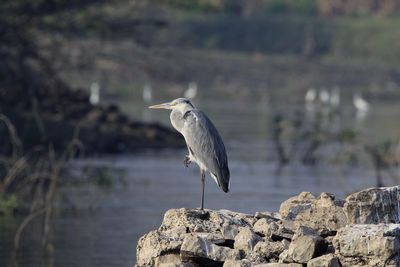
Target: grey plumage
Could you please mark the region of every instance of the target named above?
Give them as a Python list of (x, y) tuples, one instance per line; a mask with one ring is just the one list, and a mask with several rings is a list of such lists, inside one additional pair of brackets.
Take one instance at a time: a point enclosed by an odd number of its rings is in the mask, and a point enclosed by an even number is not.
[[(189, 154), (185, 160), (185, 163), (190, 163), (190, 161), (195, 161), (200, 168), (204, 196), (204, 172), (209, 171), (212, 177), (221, 189), (225, 192), (229, 192), (230, 179), (230, 175), (225, 147), (221, 137), (211, 120), (201, 111), (195, 108), (191, 102), (185, 98), (178, 98), (169, 103), (152, 106), (149, 108), (158, 108), (173, 109), (169, 117), (174, 128), (182, 134), (185, 139), (188, 148)], [(202, 209), (203, 207), (203, 196), (202, 198)]]

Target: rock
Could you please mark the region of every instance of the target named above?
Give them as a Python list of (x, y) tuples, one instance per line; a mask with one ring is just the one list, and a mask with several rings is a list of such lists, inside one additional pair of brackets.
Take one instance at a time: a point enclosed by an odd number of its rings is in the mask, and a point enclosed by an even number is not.
[(307, 264), (307, 267), (339, 267), (341, 266), (338, 258), (333, 254), (328, 254), (310, 260)]
[(279, 256), (279, 263), (291, 263), (293, 260), (289, 257), (288, 253), (288, 249), (285, 249)]
[[(398, 187), (365, 190), (349, 196), (345, 204), (330, 194), (323, 193), (316, 197), (308, 193), (303, 193), (296, 197), (290, 199), (281, 205), (282, 220), (276, 214), (264, 212), (256, 216), (224, 210), (216, 211), (212, 210), (184, 209), (170, 210), (166, 212), (162, 224), (158, 230), (149, 232), (140, 239), (137, 248), (137, 266), (234, 266), (322, 266), (345, 266), (400, 266), (400, 224), (357, 224), (347, 225), (346, 213), (350, 222), (368, 221), (372, 223), (377, 222), (382, 218), (386, 221), (396, 220), (397, 204), (393, 204), (397, 199)], [(357, 206), (356, 201), (360, 201), (361, 205)]]
[(264, 263), (266, 264), (261, 264), (253, 265), (253, 267), (302, 267), (302, 264), (292, 263), (287, 264), (285, 263)]
[(285, 250), (289, 248), (290, 242), (291, 241), (289, 241), (285, 239), (284, 238), (281, 242)]
[(208, 264), (214, 262), (223, 262), (229, 259), (236, 260), (240, 260), (240, 254), (238, 250), (227, 248), (229, 247), (218, 246), (202, 238), (195, 234), (187, 234), (182, 244), (180, 252), (180, 257), (183, 262), (195, 262), (201, 264)]
[(390, 223), (400, 223), (400, 186), (393, 186), (395, 187), (377, 188), (372, 188), (355, 193), (348, 196), (345, 203), (344, 208), (350, 224), (367, 224)]
[(290, 221), (282, 221), (275, 223), (273, 222), (270, 224), (271, 234), (270, 238), (275, 241), (279, 241), (284, 239), (291, 240), (292, 240), (294, 232), (293, 229), (294, 224), (290, 223), (287, 223)]
[(198, 267), (198, 265), (193, 263), (185, 263), (179, 262), (181, 263), (161, 263), (155, 266), (160, 267)]
[(400, 224), (390, 224), (368, 225), (349, 225), (339, 230), (333, 241), (334, 246), (341, 263), (344, 266), (362, 265), (379, 266), (400, 266)]
[[(207, 210), (189, 209), (182, 208), (180, 209), (174, 209), (167, 211), (164, 217), (160, 230), (165, 230), (177, 227), (185, 227), (188, 232), (203, 232), (214, 233), (219, 231), (223, 233), (232, 232), (237, 233), (233, 228), (244, 227), (250, 227), (255, 220), (253, 216), (224, 210), (220, 211)], [(229, 233), (229, 237), (233, 238), (233, 233)], [(226, 230), (230, 227), (229, 231)]]
[(241, 259), (243, 260), (226, 260), (224, 263), (223, 267), (251, 267), (251, 263), (250, 261), (246, 259)]
[(316, 199), (310, 192), (303, 192), (301, 194), (286, 201), (281, 206), (280, 211), (284, 219), (294, 221), (297, 226), (304, 225), (302, 226), (307, 226), (318, 231), (322, 235), (334, 235), (338, 229), (346, 225), (347, 221), (346, 215), (343, 209), (343, 201), (335, 199), (333, 195), (326, 193), (321, 193)]
[(303, 210), (308, 209), (312, 206), (311, 205), (315, 199), (315, 197), (312, 193), (308, 192), (303, 192), (296, 196), (295, 196), (289, 199), (282, 203), (280, 207), (279, 212), (283, 219), (293, 220), (296, 218), (297, 214)]
[(289, 246), (288, 253), (288, 259), (290, 259), (294, 262), (301, 263), (306, 263), (315, 257), (322, 255), (326, 251), (327, 247), (327, 242), (312, 229), (305, 227), (300, 227), (296, 233), (292, 241)]
[(234, 248), (243, 251), (246, 255), (250, 255), (257, 242), (261, 240), (261, 237), (254, 233), (251, 229), (246, 227), (247, 228), (242, 228), (238, 234), (236, 236), (234, 242)]
[(279, 260), (279, 256), (284, 250), (284, 245), (280, 242), (273, 242), (266, 240), (262, 241), (259, 241), (254, 247), (253, 252), (252, 250), (251, 261), (254, 263), (261, 263), (268, 262), (272, 259), (277, 261)]
[(273, 220), (278, 221), (282, 219), (281, 214), (276, 212), (265, 211), (263, 212), (256, 212), (254, 216), (257, 219), (265, 218), (269, 220)]
[(276, 232), (278, 229), (279, 228), (277, 224), (273, 222), (272, 223), (265, 218), (261, 218), (254, 224), (253, 229), (256, 233), (268, 238), (269, 238), (272, 236), (272, 232)]
[(137, 266), (155, 266), (156, 262), (160, 260), (159, 258), (166, 255), (171, 254), (179, 255), (181, 246), (183, 242), (183, 238), (180, 234), (155, 230), (156, 231), (152, 231), (140, 238), (137, 247)]

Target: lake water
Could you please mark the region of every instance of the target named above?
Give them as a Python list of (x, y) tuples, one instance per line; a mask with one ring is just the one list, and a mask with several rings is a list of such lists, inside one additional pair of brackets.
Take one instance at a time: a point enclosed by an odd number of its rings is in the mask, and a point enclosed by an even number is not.
[[(197, 167), (193, 164), (187, 169), (183, 165), (184, 150), (175, 150), (149, 151), (145, 150), (134, 154), (102, 157), (74, 161), (68, 164), (64, 178), (64, 185), (59, 188), (57, 206), (52, 225), (51, 247), (45, 256), (40, 248), (40, 221), (35, 222), (26, 229), (22, 239), (22, 247), (16, 258), (19, 266), (83, 266), (133, 266), (135, 262), (135, 252), (137, 241), (141, 235), (159, 226), (167, 209), (186, 207), (197, 208), (200, 203), (200, 179)], [(207, 178), (206, 189), (205, 208), (226, 209), (248, 213), (259, 211), (277, 211), (282, 201), (303, 191), (310, 191), (317, 194), (323, 191), (335, 193), (338, 197), (344, 197), (348, 193), (375, 185), (375, 172), (367, 160), (358, 165), (343, 167), (330, 161), (334, 148), (330, 148), (320, 157), (327, 159), (312, 167), (303, 165), (297, 161), (287, 166), (278, 173), (274, 146), (270, 138), (272, 114), (280, 111), (284, 114), (294, 114), (303, 108), (302, 100), (287, 102), (282, 99), (276, 101), (261, 95), (239, 97), (235, 96), (220, 97), (213, 99), (203, 95), (194, 102), (204, 110), (215, 123), (226, 143), (231, 173), (231, 193), (224, 194), (211, 179)], [(363, 120), (357, 119), (349, 99), (340, 109), (342, 113), (341, 125), (352, 125), (362, 132), (368, 142), (377, 142), (388, 138), (393, 139), (400, 136), (400, 127), (398, 123), (400, 112), (397, 101), (385, 102), (377, 100), (371, 102), (371, 110)], [(11, 266), (12, 245), (14, 232), (19, 218), (1, 219), (0, 228), (0, 266)], [(148, 120), (158, 120), (169, 124), (167, 111), (150, 111), (143, 108), (147, 105), (140, 101), (131, 99), (127, 101), (119, 101), (125, 111)], [(385, 177), (386, 186), (397, 182)], [(157, 98), (155, 102), (169, 99), (165, 96)]]

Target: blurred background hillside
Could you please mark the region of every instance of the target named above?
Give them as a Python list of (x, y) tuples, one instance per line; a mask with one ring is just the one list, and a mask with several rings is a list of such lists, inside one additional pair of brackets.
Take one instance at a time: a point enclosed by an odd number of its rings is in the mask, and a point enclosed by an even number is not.
[(147, 106), (185, 96), (192, 98), (193, 103), (207, 113), (220, 132), (226, 144), (232, 176), (232, 192), (224, 195), (209, 179), (206, 189), (206, 208), (227, 209), (249, 213), (264, 210), (277, 210), (281, 201), (302, 191), (331, 191), (340, 197), (366, 187), (398, 184), (400, 159), (400, 0), (110, 0), (30, 0), (3, 0), (0, 6), (0, 266), (125, 266), (134, 264), (136, 240), (144, 233), (158, 226), (165, 211), (170, 208), (197, 206), (200, 198), (200, 183), (196, 167), (184, 168), (182, 162), (185, 152), (181, 136), (170, 128), (168, 112), (148, 111)]

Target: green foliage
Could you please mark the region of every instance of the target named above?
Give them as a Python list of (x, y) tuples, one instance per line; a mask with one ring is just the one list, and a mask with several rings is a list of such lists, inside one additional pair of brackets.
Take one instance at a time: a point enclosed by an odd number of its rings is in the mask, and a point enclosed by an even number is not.
[(296, 0), (298, 1), (294, 1), (294, 7), (299, 13), (311, 15), (312, 14), (316, 14), (317, 12), (317, 5), (315, 0)]
[(8, 194), (1, 192), (0, 193), (0, 214), (4, 214), (8, 215), (13, 213), (13, 212), (18, 206), (18, 204), (16, 196), (13, 194)]

